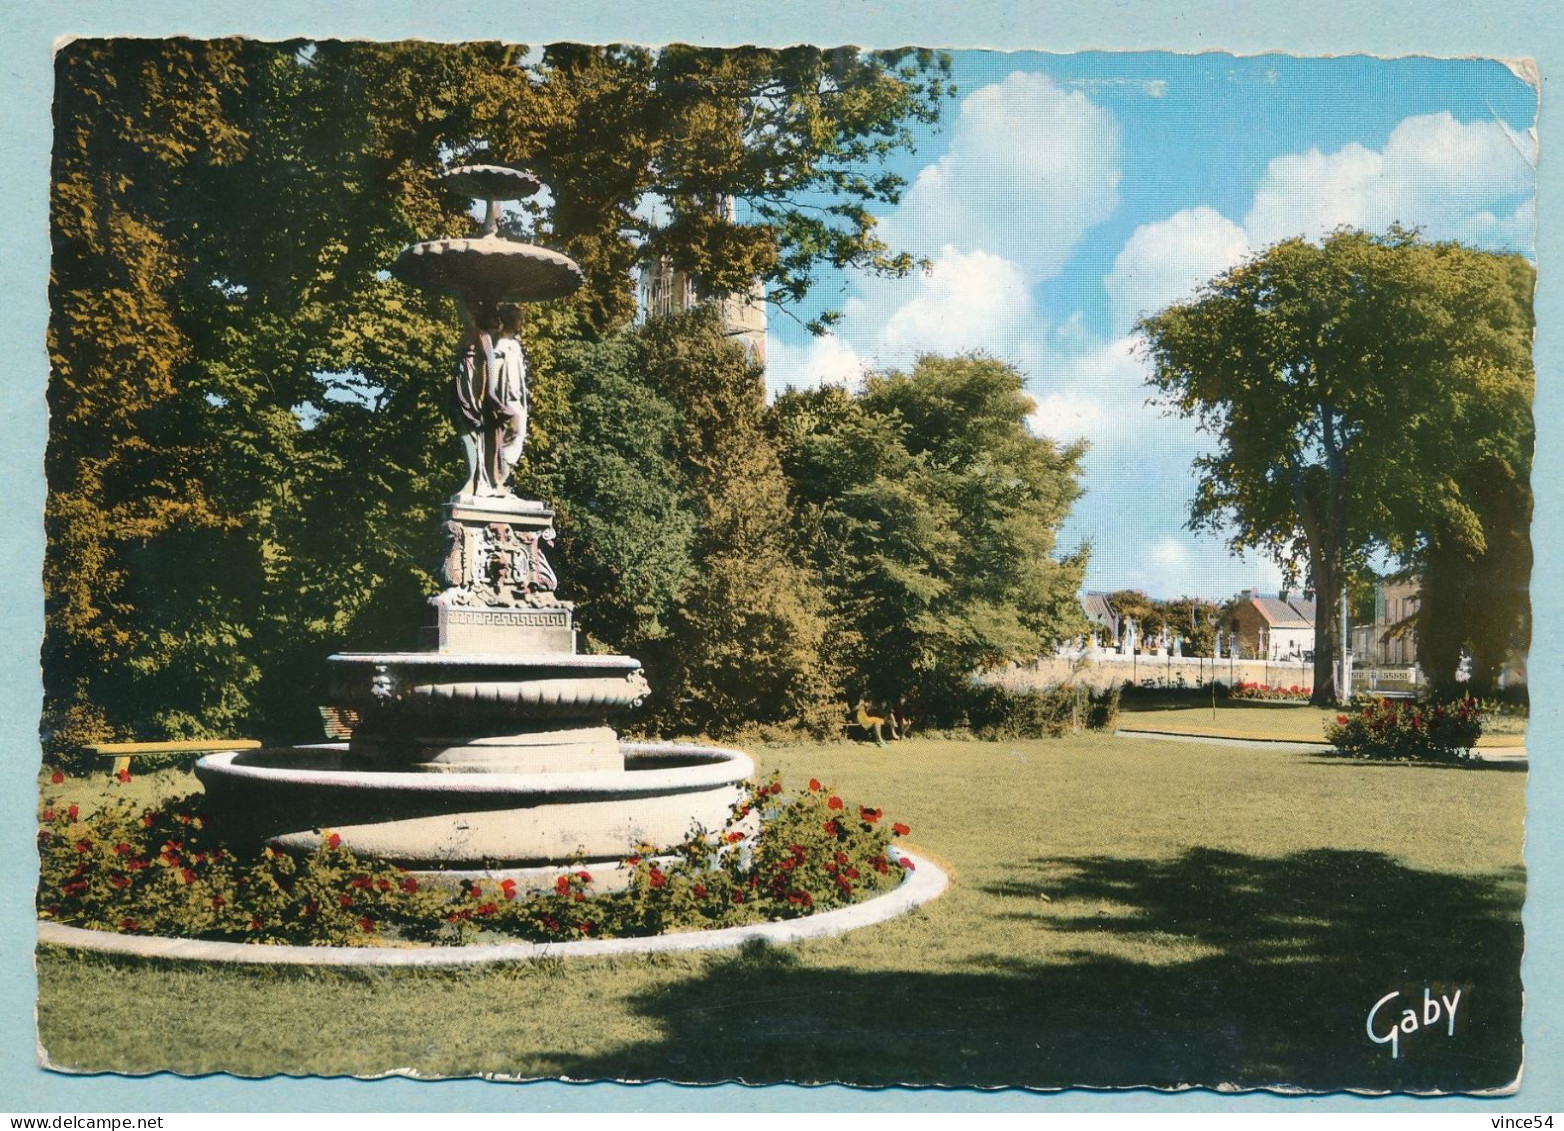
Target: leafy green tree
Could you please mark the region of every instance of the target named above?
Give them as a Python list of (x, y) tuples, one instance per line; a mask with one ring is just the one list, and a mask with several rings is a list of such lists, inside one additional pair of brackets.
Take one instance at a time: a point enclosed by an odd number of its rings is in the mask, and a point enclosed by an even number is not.
[(697, 569), (675, 603), (668, 635), (648, 655), (650, 676), (661, 676), (666, 688), (653, 707), (655, 726), (724, 735), (759, 726), (795, 726), (822, 733), (837, 719), (832, 682), (822, 652), (826, 627), (824, 595), (793, 540), (787, 481), (772, 437), (766, 433), (763, 372), (726, 336), (710, 307), (677, 317), (655, 320), (645, 328), (645, 377), (652, 388), (679, 408), (674, 454), (698, 522), (695, 544)]
[(1457, 677), (1464, 655), (1470, 665), (1465, 689), (1481, 697), (1495, 693), (1499, 677), (1512, 657), (1524, 656), (1530, 642), (1530, 606), (1527, 592), (1533, 560), (1529, 535), (1533, 499), (1528, 483), (1505, 461), (1490, 456), (1458, 472), (1464, 498), (1481, 519), (1482, 542), (1474, 546), (1471, 535), (1436, 526), (1409, 557), (1409, 568), (1416, 570), (1420, 580), (1420, 601), (1416, 619), (1418, 659), (1436, 692), (1447, 695), (1463, 690)]
[(1021, 376), (1000, 362), (982, 356), (922, 357), (909, 372), (872, 376), (859, 396), (831, 387), (780, 396), (774, 411), (800, 532), (829, 593), (832, 625), (826, 647), (847, 681), (847, 693), (889, 703), (905, 697), (928, 719), (947, 723), (959, 708), (970, 676), (980, 668), (1034, 655), (1085, 627), (1076, 596), (1085, 568), (1085, 553), (1054, 557), (1057, 530), (1078, 494), (1080, 444), (1063, 449), (1030, 433), (1025, 422), (1033, 403), (1023, 394)]
[[(1483, 521), (1462, 489), (1458, 471), (1489, 452), (1516, 468), (1529, 468), (1531, 361), (1530, 267), (1522, 259), (1418, 240), (1415, 234), (1395, 228), (1383, 236), (1341, 230), (1319, 244), (1288, 240), (1210, 282), (1192, 302), (1171, 307), (1139, 324), (1153, 368), (1150, 381), (1170, 407), (1195, 418), (1216, 440), (1216, 451), (1197, 460), (1198, 487), (1191, 509), (1190, 528), (1227, 532), (1232, 549), (1266, 551), (1291, 575), (1305, 572), (1327, 607), (1374, 549), (1410, 553), (1436, 531), (1458, 532), (1467, 545), (1484, 545)], [(1332, 666), (1340, 646), (1337, 618), (1321, 617), (1316, 630), (1314, 700), (1324, 704), (1343, 697)]]
[(1107, 597), (1108, 603), (1121, 618), (1128, 617), (1134, 619), (1138, 640), (1159, 634), (1168, 621), (1161, 603), (1149, 597), (1142, 590), (1128, 589), (1111, 592)]
[[(904, 181), (881, 166), (885, 158), (912, 145), (912, 123), (932, 124), (950, 93), (948, 57), (928, 51), (809, 47), (715, 49), (676, 45), (657, 50), (628, 46), (552, 45), (500, 107), (488, 133), (492, 151), (542, 170), (554, 190), (550, 232), (585, 268), (588, 281), (578, 301), (592, 327), (621, 326), (635, 310), (629, 271), (647, 256), (664, 256), (700, 280), (706, 297), (745, 292), (760, 278), (771, 301), (792, 304), (808, 293), (822, 264), (904, 275), (916, 265), (910, 256), (892, 251), (876, 234), (870, 204), (898, 201)], [(660, 201), (667, 216), (654, 222), (639, 205), (649, 196)]]
[(1184, 641), (1183, 654), (1190, 656), (1213, 656), (1215, 649), (1215, 639), (1220, 609), (1214, 602), (1186, 596), (1160, 603), (1162, 615), (1170, 630)]

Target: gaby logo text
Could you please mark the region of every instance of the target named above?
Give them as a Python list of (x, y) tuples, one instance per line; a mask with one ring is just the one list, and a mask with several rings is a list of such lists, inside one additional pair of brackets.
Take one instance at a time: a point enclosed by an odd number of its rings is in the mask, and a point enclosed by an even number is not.
[(1425, 987), (1421, 1013), (1411, 1007), (1402, 1009), (1399, 1020), (1394, 1020), (1395, 1008), (1391, 1003), (1402, 996), (1400, 991), (1393, 991), (1377, 1001), (1369, 1012), (1366, 1023), (1366, 1030), (1370, 1040), (1377, 1044), (1390, 1044), (1392, 1059), (1399, 1057), (1399, 1042), (1402, 1034), (1410, 1035), (1424, 1028), (1430, 1028), (1445, 1020), (1447, 1036), (1453, 1038), (1457, 1014), (1462, 992), (1459, 988), (1449, 998), (1442, 994), (1436, 998), (1430, 988)]

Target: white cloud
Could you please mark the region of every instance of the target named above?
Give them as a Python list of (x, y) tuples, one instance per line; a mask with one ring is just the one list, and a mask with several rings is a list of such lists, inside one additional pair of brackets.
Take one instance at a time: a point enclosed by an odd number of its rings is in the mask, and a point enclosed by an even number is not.
[(1055, 275), (1087, 228), (1106, 219), (1117, 208), (1120, 167), (1119, 129), (1115, 118), (1080, 91), (1064, 91), (1044, 74), (1015, 72), (1001, 82), (979, 88), (962, 102), (948, 152), (919, 173), (896, 212), (883, 223), (889, 243), (926, 255), (948, 244), (967, 252), (984, 251), (1019, 264), (1030, 283)]
[(1066, 442), (1084, 438), (1092, 443), (1095, 457), (1100, 458), (1106, 451), (1121, 452), (1134, 448), (1137, 437), (1154, 433), (1160, 423), (1156, 409), (1146, 406), (1145, 365), (1135, 354), (1135, 339), (1126, 337), (1063, 351), (1048, 348), (1032, 375), (1031, 387), (1038, 406), (1028, 419), (1033, 432)]
[(981, 348), (1000, 356), (1009, 353), (1017, 335), (1035, 331), (1035, 313), (1023, 271), (1016, 263), (983, 251), (964, 252), (946, 244), (930, 270), (914, 279), (914, 294), (886, 317), (879, 335), (879, 356), (890, 364), (905, 364), (917, 352), (954, 353)]
[(825, 384), (840, 384), (854, 387), (861, 383), (866, 366), (859, 355), (843, 340), (833, 335), (815, 337), (800, 345), (793, 345), (772, 334), (768, 334), (766, 346), (766, 381), (768, 393), (773, 396), (789, 387), (802, 389), (818, 387)]
[(1093, 433), (1100, 427), (1103, 410), (1101, 401), (1089, 396), (1073, 396), (1054, 393), (1046, 395), (1040, 399), (1034, 398), (1035, 408), (1028, 418), (1028, 425), (1034, 436), (1045, 436), (1061, 443), (1068, 443)]
[(1199, 285), (1237, 264), (1250, 252), (1250, 243), (1243, 229), (1208, 206), (1182, 210), (1164, 220), (1139, 226), (1129, 237), (1103, 282), (1111, 301), (1115, 328), (1126, 329), (1139, 317), (1156, 312), (1171, 303), (1189, 297)]
[(1530, 140), (1493, 121), (1459, 122), (1447, 112), (1404, 118), (1379, 151), (1354, 142), (1328, 155), (1316, 149), (1272, 159), (1243, 224), (1255, 246), (1261, 246), (1298, 235), (1314, 240), (1343, 224), (1381, 232), (1393, 223), (1421, 227), (1430, 239), (1455, 239), (1521, 250), (1532, 248), (1534, 219), (1530, 195), (1533, 189), (1535, 152)]

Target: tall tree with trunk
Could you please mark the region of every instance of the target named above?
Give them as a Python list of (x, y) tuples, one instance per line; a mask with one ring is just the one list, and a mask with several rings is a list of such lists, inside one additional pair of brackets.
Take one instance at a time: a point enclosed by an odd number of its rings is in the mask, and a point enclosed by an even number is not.
[(1521, 259), (1446, 243), (1426, 244), (1412, 232), (1396, 228), (1382, 236), (1342, 229), (1318, 244), (1288, 240), (1210, 282), (1191, 303), (1177, 305), (1140, 322), (1153, 385), (1165, 405), (1196, 420), (1215, 439), (1215, 451), (1196, 460), (1198, 482), (1189, 527), (1226, 533), (1234, 552), (1258, 548), (1294, 576), (1304, 573), (1319, 595), (1322, 612), (1316, 627), (1314, 700), (1325, 704), (1345, 697), (1335, 664), (1341, 644), (1334, 599), (1375, 550), (1412, 555), (1433, 539), (1485, 546), (1484, 521), (1460, 472), (1491, 452), (1514, 469), (1530, 467), (1530, 267)]

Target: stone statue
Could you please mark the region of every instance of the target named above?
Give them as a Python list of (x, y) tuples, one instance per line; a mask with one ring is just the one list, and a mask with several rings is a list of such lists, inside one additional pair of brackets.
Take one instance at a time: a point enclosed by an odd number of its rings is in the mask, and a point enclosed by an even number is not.
[(460, 304), (466, 327), (452, 371), (448, 408), (467, 457), (468, 476), (457, 496), (467, 498), (498, 493), (490, 489), (489, 468), (490, 462), (485, 456), (486, 410), (487, 392), (497, 365), (494, 350), (493, 337), (498, 328), (497, 312), (492, 305), (479, 302), (464, 302)]
[(501, 494), (506, 493), (506, 484), (524, 449), (528, 422), (529, 396), (528, 372), (520, 336), (523, 319), (523, 307), (517, 303), (503, 303), (498, 310), (502, 334), (493, 345), (495, 362), (494, 377), (488, 388), (485, 404), (489, 427), (490, 482)]
[(529, 389), (525, 357), (519, 337), (523, 316), (520, 304), (508, 303), (497, 305), (475, 301), (462, 303), (467, 326), (452, 372), (450, 411), (467, 456), (468, 475), (458, 497), (509, 497), (507, 482), (524, 449), (529, 405)]

